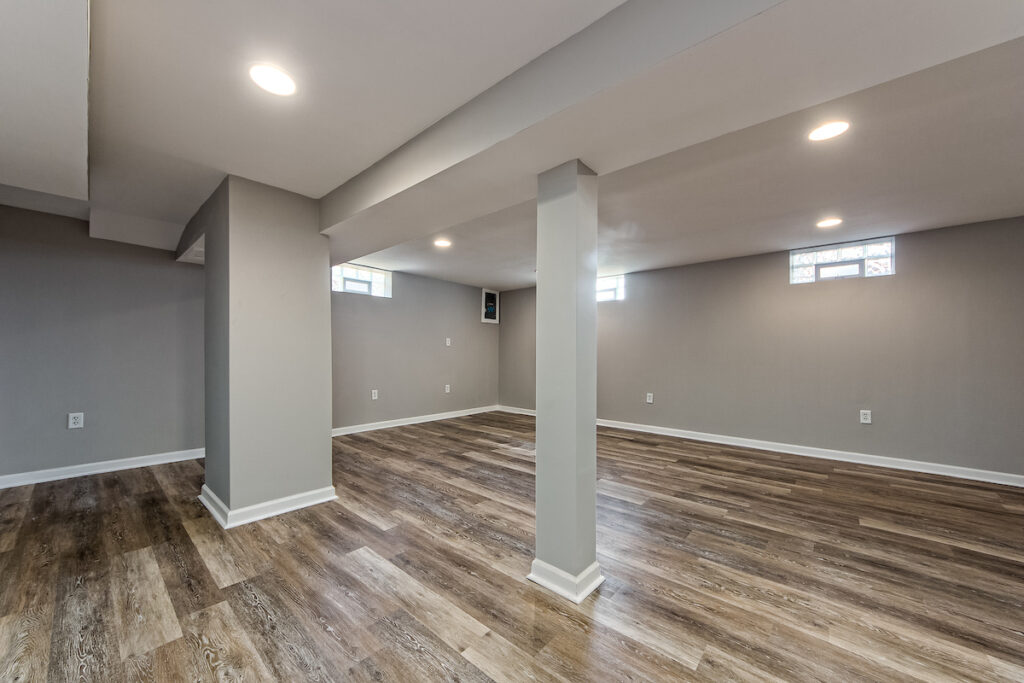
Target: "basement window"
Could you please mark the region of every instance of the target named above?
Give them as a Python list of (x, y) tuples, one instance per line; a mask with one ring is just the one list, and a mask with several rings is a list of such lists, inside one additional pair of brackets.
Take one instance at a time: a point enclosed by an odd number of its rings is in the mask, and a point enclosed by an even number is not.
[(894, 274), (895, 250), (895, 237), (889, 237), (790, 251), (790, 284), (810, 283), (825, 280), (887, 276)]
[(625, 296), (625, 275), (614, 276), (598, 278), (596, 284), (596, 300), (599, 302), (618, 300), (624, 300)]
[(392, 298), (392, 272), (352, 264), (341, 264), (331, 268), (331, 287), (333, 292), (357, 293), (379, 297)]

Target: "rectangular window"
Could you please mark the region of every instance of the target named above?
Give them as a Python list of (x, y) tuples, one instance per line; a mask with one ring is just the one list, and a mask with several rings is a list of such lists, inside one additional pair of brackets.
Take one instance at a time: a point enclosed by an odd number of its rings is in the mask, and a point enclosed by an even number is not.
[(614, 276), (598, 278), (596, 284), (596, 300), (600, 302), (618, 300), (623, 300), (625, 297), (625, 275)]
[(823, 280), (885, 276), (894, 274), (895, 250), (895, 237), (882, 238), (790, 251), (790, 284), (810, 283)]
[(331, 268), (331, 291), (364, 294), (380, 297), (392, 298), (392, 272), (351, 264), (341, 264)]

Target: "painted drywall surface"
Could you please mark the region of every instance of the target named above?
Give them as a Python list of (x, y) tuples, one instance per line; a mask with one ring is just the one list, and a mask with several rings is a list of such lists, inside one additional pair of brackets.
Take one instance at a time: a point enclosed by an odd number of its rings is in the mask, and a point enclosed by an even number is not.
[[(175, 262), (168, 252), (90, 238), (85, 221), (0, 206), (0, 475), (197, 448), (204, 445), (203, 382), (203, 268)], [(85, 429), (67, 430), (67, 412), (85, 412)]]
[(501, 325), (500, 334), (499, 393), (499, 405), (535, 409), (536, 351), (536, 297), (534, 288), (501, 292), (502, 317), (508, 324)]
[[(1024, 305), (1024, 272), (1019, 262), (1024, 246), (1024, 218), (898, 236), (894, 277), (789, 285), (787, 253), (779, 253), (627, 275), (625, 301), (598, 305), (598, 414), (600, 418), (1013, 473), (1024, 473)], [(503, 293), (501, 404), (532, 408), (533, 376), (523, 371), (532, 356), (532, 289)], [(873, 410), (873, 425), (859, 425), (858, 410)], [(645, 392), (655, 393), (655, 404), (645, 404)]]
[[(391, 299), (348, 293), (331, 293), (333, 353), (334, 428), (492, 405), (498, 400), (498, 334), (503, 325), (481, 323), (481, 289), (397, 272), (393, 274)], [(371, 389), (378, 389), (378, 400), (371, 400)], [(445, 384), (451, 385), (451, 394), (444, 393)], [(451, 338), (452, 346), (445, 346), (445, 338)]]
[(558, 166), (538, 175), (537, 226), (537, 273), (536, 378), (538, 411), (536, 421), (536, 559), (576, 577), (596, 562), (596, 304), (593, 290), (597, 275), (597, 175), (577, 159)]
[[(228, 178), (228, 242), (227, 247), (229, 376), (230, 500), (224, 501), (234, 509), (331, 486), (331, 338), (328, 239), (318, 231), (318, 209), (316, 200), (233, 176)], [(208, 254), (219, 247), (207, 234)], [(210, 255), (205, 266), (211, 269)]]
[(226, 178), (185, 227), (187, 232), (206, 235), (206, 244), (212, 247), (205, 260), (204, 270), (206, 275), (204, 340), (205, 350), (205, 437), (206, 447), (205, 470), (206, 484), (227, 504), (230, 500), (229, 357), (230, 353), (229, 342), (228, 217), (229, 183)]

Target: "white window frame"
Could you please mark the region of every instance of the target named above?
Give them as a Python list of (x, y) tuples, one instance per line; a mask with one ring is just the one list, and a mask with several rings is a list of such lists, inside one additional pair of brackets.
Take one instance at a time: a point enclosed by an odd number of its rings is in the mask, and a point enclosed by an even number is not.
[(345, 263), (331, 267), (331, 286), (332, 292), (358, 294), (386, 298), (392, 298), (392, 272), (352, 263)]
[(597, 278), (595, 290), (596, 299), (598, 302), (617, 301), (625, 300), (625, 275), (617, 275)]
[[(790, 284), (811, 284), (817, 282), (845, 279), (872, 278), (895, 275), (895, 236), (877, 238), (818, 246), (790, 251)], [(853, 265), (857, 267), (857, 273), (831, 276), (822, 276), (822, 270)], [(884, 261), (888, 259), (888, 271), (872, 274), (868, 268), (868, 261)], [(851, 250), (859, 247), (864, 247), (862, 254), (853, 258), (843, 258), (843, 250)], [(867, 252), (870, 247), (888, 247), (888, 254), (872, 255)], [(838, 252), (834, 261), (823, 257), (830, 252)], [(807, 275), (798, 275), (799, 270), (805, 272), (810, 269), (813, 274), (807, 280)], [(807, 254), (813, 254), (815, 258), (801, 258)]]

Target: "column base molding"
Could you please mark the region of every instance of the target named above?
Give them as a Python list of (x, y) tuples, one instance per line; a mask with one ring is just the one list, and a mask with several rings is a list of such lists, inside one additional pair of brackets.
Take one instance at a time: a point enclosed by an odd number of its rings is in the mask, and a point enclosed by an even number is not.
[(526, 578), (559, 595), (579, 604), (605, 580), (597, 561), (575, 576), (539, 559), (534, 559), (531, 566), (531, 572)]
[(207, 508), (214, 518), (223, 528), (227, 529), (239, 526), (309, 506), (338, 499), (333, 486), (292, 495), (262, 503), (239, 508), (231, 509), (204, 483), (199, 498), (200, 502)]

